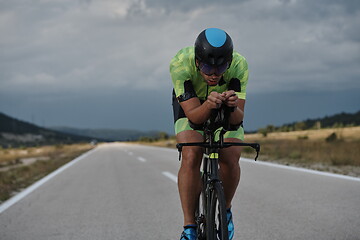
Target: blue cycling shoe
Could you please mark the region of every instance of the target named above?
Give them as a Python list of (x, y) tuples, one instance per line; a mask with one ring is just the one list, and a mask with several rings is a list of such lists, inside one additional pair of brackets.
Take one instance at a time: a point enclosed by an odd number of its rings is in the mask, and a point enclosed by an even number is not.
[(181, 235), (180, 240), (197, 240), (197, 232), (196, 227), (185, 227), (184, 230)]
[(228, 226), (228, 232), (229, 240), (232, 240), (234, 235), (234, 226), (232, 218), (232, 213), (230, 208), (228, 208), (226, 213)]
[[(231, 208), (230, 208), (226, 210), (226, 214), (228, 229), (228, 234), (229, 240), (232, 240), (234, 235), (234, 224), (233, 224)], [(218, 233), (219, 239), (221, 235), (221, 229), (219, 229)], [(217, 216), (220, 218), (220, 215)]]

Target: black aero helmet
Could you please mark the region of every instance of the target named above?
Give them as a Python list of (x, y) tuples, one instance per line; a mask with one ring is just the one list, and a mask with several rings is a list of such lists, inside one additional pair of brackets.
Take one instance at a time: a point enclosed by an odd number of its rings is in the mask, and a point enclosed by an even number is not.
[(231, 63), (233, 50), (233, 43), (231, 37), (224, 31), (220, 29), (216, 28), (208, 28), (201, 32), (197, 38), (195, 42), (195, 58), (204, 63), (214, 66), (219, 66), (227, 62)]

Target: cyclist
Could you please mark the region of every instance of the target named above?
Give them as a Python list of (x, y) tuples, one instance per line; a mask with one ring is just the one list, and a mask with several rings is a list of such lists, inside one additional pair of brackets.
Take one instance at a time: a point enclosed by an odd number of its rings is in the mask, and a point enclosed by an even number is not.
[[(170, 72), (173, 84), (173, 107), (176, 138), (178, 143), (203, 141), (203, 132), (197, 128), (209, 119), (212, 109), (217, 109), (224, 105), (235, 108), (230, 117), (230, 130), (224, 136), (226, 142), (241, 142), (244, 138), (244, 132), (242, 126), (248, 76), (248, 67), (246, 59), (233, 49), (233, 42), (229, 35), (223, 30), (216, 28), (208, 28), (201, 32), (196, 39), (194, 47), (186, 47), (180, 50), (172, 59), (170, 63)], [(184, 230), (181, 235), (181, 240), (191, 240), (196, 239), (196, 233), (195, 210), (201, 190), (201, 183), (200, 168), (203, 151), (201, 147), (183, 147), (182, 160), (178, 175), (178, 187), (184, 218)], [(229, 239), (233, 239), (234, 231), (231, 209), (231, 203), (240, 179), (240, 167), (239, 162), (241, 151), (240, 147), (234, 146), (220, 150), (219, 172), (223, 184), (226, 201)]]

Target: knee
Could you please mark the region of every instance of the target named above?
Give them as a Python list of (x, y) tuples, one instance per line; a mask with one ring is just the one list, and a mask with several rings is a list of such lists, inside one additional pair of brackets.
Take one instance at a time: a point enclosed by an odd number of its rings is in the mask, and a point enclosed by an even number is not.
[(184, 148), (182, 154), (182, 160), (181, 167), (184, 168), (192, 169), (196, 169), (200, 168), (202, 156), (203, 153), (201, 148), (189, 147), (188, 148)]
[(232, 168), (239, 168), (240, 166), (239, 162), (241, 154), (241, 153), (242, 152), (237, 149), (227, 149), (231, 151), (227, 151), (224, 155), (220, 154), (220, 164), (226, 165), (227, 167)]
[(225, 165), (226, 167), (230, 169), (235, 170), (240, 168), (239, 159), (240, 158), (233, 157), (229, 157), (229, 158), (223, 161), (221, 159), (220, 163), (221, 165)]

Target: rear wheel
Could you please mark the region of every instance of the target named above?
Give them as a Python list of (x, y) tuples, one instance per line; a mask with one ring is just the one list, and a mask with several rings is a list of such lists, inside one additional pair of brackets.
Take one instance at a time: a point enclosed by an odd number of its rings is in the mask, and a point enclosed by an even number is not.
[(222, 185), (218, 182), (214, 182), (211, 194), (211, 198), (209, 206), (210, 208), (208, 213), (207, 224), (207, 240), (228, 240), (228, 233), (226, 213), (226, 207), (224, 194)]

